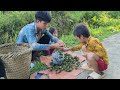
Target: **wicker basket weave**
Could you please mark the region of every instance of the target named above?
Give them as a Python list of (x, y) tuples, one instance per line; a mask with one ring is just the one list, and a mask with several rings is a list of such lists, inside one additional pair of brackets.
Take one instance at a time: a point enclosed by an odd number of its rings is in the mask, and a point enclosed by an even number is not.
[(0, 56), (4, 64), (6, 72), (6, 75), (7, 79), (29, 79), (30, 75), (30, 67), (31, 59), (32, 51), (28, 46), (24, 45), (18, 45), (20, 46), (13, 44), (10, 43), (6, 44), (0, 45)]

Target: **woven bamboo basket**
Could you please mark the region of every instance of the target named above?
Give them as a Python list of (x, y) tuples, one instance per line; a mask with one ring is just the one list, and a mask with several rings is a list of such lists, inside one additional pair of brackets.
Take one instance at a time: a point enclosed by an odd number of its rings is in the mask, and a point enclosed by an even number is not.
[(0, 45), (0, 58), (1, 58), (3, 62), (5, 67), (6, 75), (7, 79), (29, 79), (30, 75), (30, 66), (31, 62), (32, 50), (26, 45), (17, 45), (9, 43), (8, 44), (4, 44)]

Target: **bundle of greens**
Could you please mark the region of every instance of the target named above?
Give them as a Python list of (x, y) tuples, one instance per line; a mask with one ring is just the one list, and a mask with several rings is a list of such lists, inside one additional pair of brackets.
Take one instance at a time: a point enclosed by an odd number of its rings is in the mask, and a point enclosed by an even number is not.
[[(63, 54), (63, 52), (59, 51), (56, 52), (57, 54), (53, 56), (56, 56), (53, 58), (51, 58), (55, 60), (51, 60), (53, 61), (49, 64), (52, 66), (49, 67), (50, 71), (55, 70), (56, 70), (56, 74), (60, 73), (62, 71), (70, 72), (74, 69), (78, 69), (78, 68), (80, 65), (79, 58), (77, 56), (73, 57), (69, 54), (65, 53), (67, 54)], [(58, 53), (59, 53), (60, 54), (58, 54)], [(55, 58), (56, 59), (54, 59), (54, 58)], [(59, 61), (60, 61), (60, 62), (59, 63)]]

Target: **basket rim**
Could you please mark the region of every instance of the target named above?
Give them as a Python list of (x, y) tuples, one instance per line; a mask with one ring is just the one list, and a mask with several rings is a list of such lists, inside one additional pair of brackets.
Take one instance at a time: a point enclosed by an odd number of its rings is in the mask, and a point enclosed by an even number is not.
[[(12, 43), (7, 43), (0, 45), (0, 48), (7, 46), (13, 45), (16, 46), (14, 45), (21, 46), (28, 47), (28, 49), (23, 51), (22, 52), (22, 53), (15, 54), (17, 55), (14, 57), (14, 58), (21, 55), (26, 54), (31, 52), (32, 54), (32, 49), (27, 46), (29, 45), (25, 44), (23, 45), (19, 45)], [(10, 53), (5, 53), (7, 54), (0, 54), (0, 58), (4, 58), (5, 57), (9, 58), (12, 54), (8, 57), (6, 56)]]
[(2, 44), (1, 43), (0, 48), (6, 46), (10, 45), (14, 45), (14, 43), (4, 43), (6, 44)]

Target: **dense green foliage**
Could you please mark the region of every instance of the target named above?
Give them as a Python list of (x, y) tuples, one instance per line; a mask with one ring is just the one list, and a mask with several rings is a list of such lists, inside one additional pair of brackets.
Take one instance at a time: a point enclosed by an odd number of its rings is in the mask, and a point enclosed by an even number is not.
[[(52, 18), (52, 22), (49, 25), (49, 27), (54, 27), (58, 28), (59, 34), (59, 38), (61, 38), (67, 45), (68, 46), (73, 46), (74, 43), (75, 45), (79, 43), (80, 42), (76, 41), (73, 35), (73, 31), (76, 24), (80, 22), (83, 22), (87, 24), (91, 33), (91, 35), (100, 39), (101, 40), (102, 40), (107, 37), (111, 35), (120, 31), (120, 27), (119, 22), (120, 18), (119, 13), (120, 15), (120, 11), (51, 11)], [(22, 28), (24, 26), (29, 23), (33, 22), (35, 19), (34, 17), (35, 11), (11, 11), (5, 12), (1, 11), (0, 14), (0, 44), (11, 42), (15, 42), (16, 40), (16, 38), (19, 32)]]

